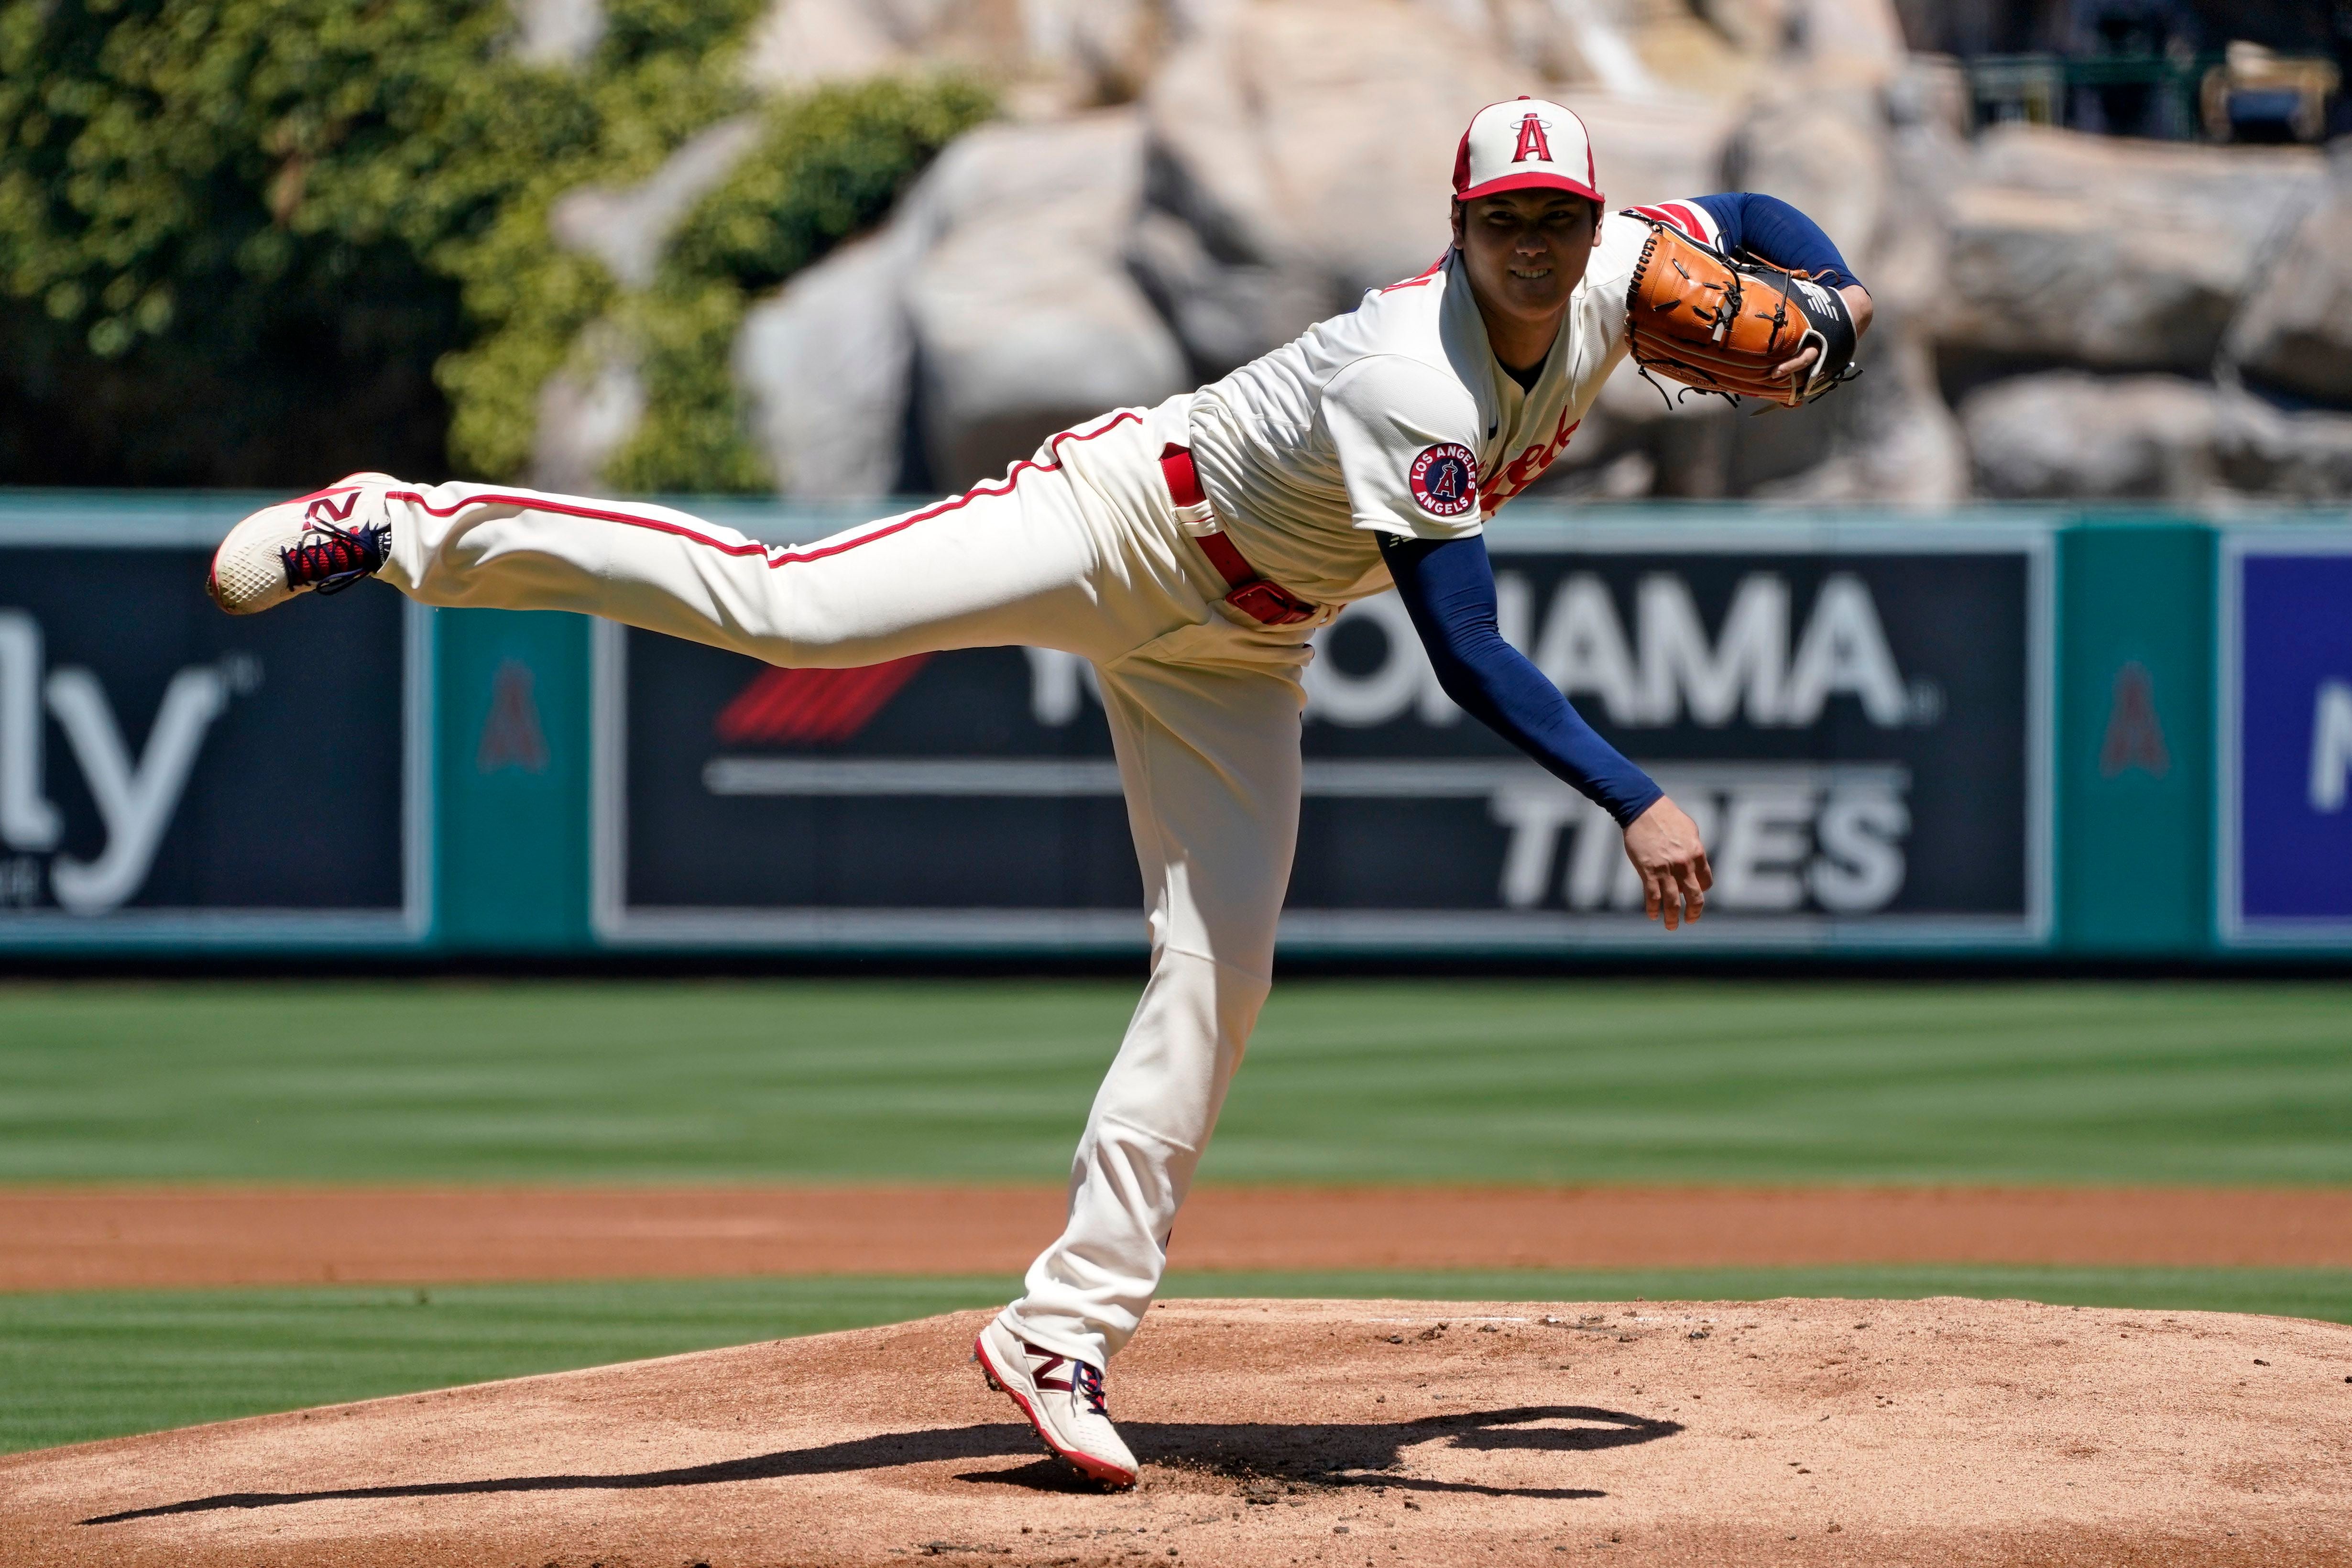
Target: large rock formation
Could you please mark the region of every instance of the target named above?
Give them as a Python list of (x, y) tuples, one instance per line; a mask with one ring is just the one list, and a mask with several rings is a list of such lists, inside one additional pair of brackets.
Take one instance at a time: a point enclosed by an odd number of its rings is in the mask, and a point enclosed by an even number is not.
[(719, 187), (759, 142), (762, 127), (758, 114), (742, 114), (719, 122), (688, 138), (647, 178), (624, 189), (588, 185), (568, 192), (551, 207), (548, 225), (555, 240), (566, 248), (595, 258), (625, 288), (642, 289), (652, 284), (663, 251), (698, 204)]
[[(643, 289), (653, 282), (664, 248), (700, 200), (717, 188), (760, 141), (761, 122), (757, 114), (742, 114), (721, 121), (688, 139), (648, 177), (627, 187), (583, 186), (556, 200), (549, 214), (549, 229), (557, 245), (595, 259), (625, 289)], [(530, 477), (534, 485), (561, 491), (594, 489), (601, 481), (601, 470), (635, 433), (646, 412), (645, 391), (625, 337), (608, 321), (593, 323), (570, 360), (539, 392)]]
[(746, 41), (744, 68), (748, 80), (770, 89), (790, 89), (898, 71), (950, 67), (985, 76), (1019, 109), (1030, 114), (1048, 114), (1131, 99), (1150, 73), (1162, 33), (1183, 23), (1189, 6), (1153, 0), (776, 0)]
[(901, 226), (844, 246), (791, 279), (781, 291), (749, 310), (736, 343), (733, 369), (747, 406), (754, 444), (762, 451), (781, 492), (803, 498), (849, 499), (884, 496), (901, 489), (914, 356), (914, 337), (905, 297), (922, 251), (912, 226)]
[(960, 488), (1002, 469), (1055, 431), (1115, 406), (1154, 403), (1182, 389), (1190, 378), (1175, 337), (1126, 270), (1122, 254), (1141, 189), (1144, 126), (1134, 110), (1110, 110), (1052, 125), (990, 127), (968, 136), (943, 160), (937, 175), (944, 199), (936, 216), (941, 232), (915, 271), (908, 295), (917, 341), (919, 411), (934, 486)]
[(2338, 143), (2330, 163), (2331, 181), (2326, 197), (2279, 250), (2230, 329), (2227, 353), (2242, 376), (2293, 395), (2338, 405), (2352, 405), (2352, 143)]
[(2210, 384), (2167, 375), (2104, 377), (2071, 371), (2014, 376), (1979, 389), (1964, 400), (1960, 410), (1980, 490), (2000, 499), (2042, 500), (2075, 498), (2197, 500), (2216, 484), (2214, 454), (2221, 398)]
[(2209, 373), (2231, 319), (2253, 283), (2259, 260), (2322, 197), (2326, 174), (2318, 153), (2291, 149), (2211, 148), (2110, 139), (2019, 125), (1990, 128), (1977, 144), (1966, 184), (1951, 196), (1950, 313), (1937, 334), (1946, 345), (2042, 362), (2061, 360), (2097, 368)]
[(646, 392), (629, 343), (608, 321), (594, 323), (574, 349), (571, 363), (550, 378), (538, 391), (536, 425), (529, 477), (535, 488), (560, 492), (581, 492), (598, 488), (604, 467), (635, 433), (646, 413)]
[(1434, 13), (1387, 0), (1238, 0), (1181, 46), (1154, 78), (1146, 101), (1150, 129), (1149, 204), (1191, 230), (1197, 243), (1188, 251), (1163, 222), (1136, 247), (1137, 268), (1181, 328), (1195, 363), (1214, 371), (1280, 343), (1321, 316), (1350, 307), (1363, 291), (1421, 272), (1449, 243), (1447, 195), (1454, 149), (1463, 127), (1480, 107), (1525, 89), (1505, 63), (1475, 37)]
[(2219, 394), (2214, 458), (2221, 479), (2233, 489), (2297, 501), (2339, 500), (2352, 494), (2352, 416), (2321, 411), (2286, 411), (2241, 390), (2225, 388)]
[[(832, 497), (880, 496), (911, 474), (937, 488), (959, 488), (1001, 471), (1055, 431), (1114, 406), (1159, 402), (1189, 381), (1174, 335), (1129, 276), (1123, 259), (1141, 187), (1144, 131), (1139, 112), (1124, 109), (1037, 123), (990, 125), (957, 142), (908, 195), (884, 232), (801, 274), (752, 311), (738, 346), (735, 372), (751, 404), (753, 430), (787, 494)], [(903, 453), (912, 396), (919, 450)]]
[(2007, 499), (2158, 499), (2192, 504), (2229, 491), (2310, 503), (2352, 496), (2352, 415), (2314, 410), (2288, 410), (2239, 388), (2163, 375), (2097, 377), (2075, 371), (2012, 377), (1973, 392), (1961, 405), (1979, 487), (1986, 495)]
[[(1234, 0), (1192, 34), (1154, 79), (1146, 102), (1152, 124), (1145, 212), (1130, 244), (1130, 261), (1147, 291), (1174, 324), (1196, 374), (1209, 379), (1286, 341), (1324, 316), (1350, 308), (1365, 290), (1417, 273), (1448, 246), (1450, 166), (1462, 127), (1479, 107), (1519, 92), (1549, 92), (1586, 121), (1612, 204), (1664, 199), (1708, 188), (1730, 110), (1717, 100), (1663, 94), (1622, 31), (1596, 12), (1584, 34), (1602, 68), (1568, 49), (1572, 5), (1400, 5), (1393, 0)], [(1548, 84), (1511, 57), (1565, 65), (1579, 79), (1638, 86), (1641, 97)]]
[[(1217, 376), (1442, 253), (1454, 141), (1478, 106), (1524, 91), (1561, 100), (1586, 120), (1612, 206), (1726, 188), (1778, 194), (1821, 221), (1870, 285), (1876, 313), (1858, 383), (1806, 409), (1748, 419), (1708, 399), (1664, 400), (1630, 370), (1612, 381), (1545, 485), (1547, 494), (1748, 495), (1947, 503), (1971, 493), (2032, 498), (2352, 495), (2352, 417), (2282, 404), (2352, 405), (2352, 169), (2333, 184), (2317, 153), (2136, 142), (2018, 125), (1968, 139), (1967, 85), (1949, 62), (1906, 56), (1890, 0), (775, 0), (744, 50), (750, 79), (775, 89), (944, 64), (984, 73), (1003, 89), (1011, 118), (951, 147), (877, 236), (848, 245), (750, 313), (734, 355), (755, 436), (789, 493), (866, 497), (910, 483), (956, 486), (999, 471), (1057, 426)], [(575, 193), (557, 207), (557, 232), (628, 281), (648, 277), (677, 220), (737, 153), (722, 126), (633, 190)], [(541, 472), (584, 478), (626, 435), (641, 396), (624, 356), (587, 353), (542, 396)], [(539, 37), (577, 49), (596, 0), (515, 0)]]

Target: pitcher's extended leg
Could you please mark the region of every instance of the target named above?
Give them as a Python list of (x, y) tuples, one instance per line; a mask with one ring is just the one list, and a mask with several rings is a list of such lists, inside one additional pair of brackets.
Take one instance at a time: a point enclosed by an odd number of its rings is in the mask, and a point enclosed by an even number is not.
[(1300, 781), (1299, 692), (1294, 664), (1164, 662), (1141, 654), (1105, 666), (1100, 682), (1119, 758), (1145, 888), (1152, 940), (1151, 975), (1118, 1053), (1095, 1100), (1074, 1164), (1067, 1229), (1030, 1268), (1024, 1294), (1003, 1320), (1024, 1340), (1097, 1367), (1132, 1336), (1160, 1284), (1171, 1230), (1270, 984), (1276, 930), (1295, 847)]
[[(909, 513), (877, 520), (812, 544), (773, 547), (675, 509), (477, 484), (418, 486), (368, 473), (253, 515), (233, 531), (216, 556), (211, 589), (226, 609), (250, 614), (308, 586), (331, 592), (357, 575), (374, 574), (428, 605), (581, 611), (737, 651), (779, 665), (850, 667), (954, 647), (1040, 644), (1101, 658), (1122, 653), (1199, 616), (1197, 596), (1162, 558), (1138, 562), (1132, 545), (1153, 536), (1097, 487), (1075, 480), (1066, 465), (1072, 455), (1116, 451), (1128, 467), (1141, 467), (1146, 414), (1126, 409), (1058, 436), (1002, 479)], [(1139, 490), (1148, 505), (1171, 506), (1163, 487)]]
[(814, 544), (775, 548), (671, 509), (462, 485), (391, 491), (392, 555), (383, 576), (428, 604), (578, 610), (741, 652), (777, 665), (852, 667), (940, 647), (1025, 641), (1043, 625), (1080, 618), (1090, 543), (1058, 475), (1024, 476), (1003, 494), (979, 495), (863, 525)]

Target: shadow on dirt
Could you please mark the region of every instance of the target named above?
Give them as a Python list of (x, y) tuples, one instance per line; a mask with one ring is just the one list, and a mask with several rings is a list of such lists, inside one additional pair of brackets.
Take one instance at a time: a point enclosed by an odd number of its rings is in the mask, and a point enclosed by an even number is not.
[[(1574, 1489), (1513, 1489), (1396, 1476), (1404, 1448), (1433, 1443), (1467, 1450), (1576, 1453), (1643, 1443), (1680, 1433), (1681, 1424), (1590, 1406), (1538, 1406), (1436, 1415), (1398, 1424), (1236, 1424), (1123, 1423), (1120, 1428), (1141, 1460), (1251, 1483), (1387, 1486), (1403, 1489), (1559, 1499), (1598, 1497), (1601, 1493)], [(1026, 1425), (1004, 1423), (891, 1434), (698, 1466), (635, 1473), (528, 1476), (304, 1491), (228, 1493), (88, 1518), (82, 1525), (103, 1525), (176, 1514), (268, 1508), (319, 1501), (390, 1500), (532, 1491), (648, 1489), (743, 1482), (1032, 1454), (1039, 1440)], [(958, 1479), (1029, 1486), (1043, 1489), (1087, 1489), (1087, 1484), (1055, 1463), (968, 1474)]]

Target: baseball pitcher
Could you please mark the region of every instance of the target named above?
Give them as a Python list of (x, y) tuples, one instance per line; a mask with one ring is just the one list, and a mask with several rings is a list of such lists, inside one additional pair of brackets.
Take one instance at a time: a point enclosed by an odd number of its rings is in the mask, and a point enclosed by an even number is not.
[(418, 485), (368, 472), (251, 515), (219, 547), (208, 587), (222, 609), (243, 615), (373, 575), (427, 605), (581, 611), (792, 667), (857, 667), (947, 648), (1028, 644), (1084, 657), (1098, 672), (1145, 889), (1150, 976), (1076, 1148), (1066, 1229), (1028, 1270), (1024, 1293), (980, 1334), (975, 1358), (1057, 1456), (1109, 1487), (1132, 1486), (1138, 1463), (1106, 1415), (1103, 1367), (1137, 1330), (1161, 1278), (1171, 1227), (1266, 994), (1300, 805), (1302, 684), (1310, 635), (1352, 599), (1398, 590), (1449, 696), (1612, 815), (1645, 890), (1647, 913), (1670, 930), (1702, 914), (1712, 873), (1694, 823), (1500, 636), (1483, 521), (1553, 464), (1621, 358), (1692, 389), (1793, 405), (1847, 376), (1871, 302), (1822, 231), (1786, 205), (1755, 195), (1715, 195), (1608, 212), (1584, 126), (1566, 107), (1523, 98), (1482, 110), (1462, 137), (1454, 171), (1453, 246), (1427, 272), (1388, 287), (1214, 384), (1150, 408), (1121, 408), (1052, 437), (1031, 458), (969, 492), (805, 546), (770, 546), (677, 510), (477, 484)]

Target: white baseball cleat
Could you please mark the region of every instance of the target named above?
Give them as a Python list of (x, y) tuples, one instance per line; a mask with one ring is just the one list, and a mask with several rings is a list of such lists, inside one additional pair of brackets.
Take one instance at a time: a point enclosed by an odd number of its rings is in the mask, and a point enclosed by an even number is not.
[(303, 592), (334, 593), (382, 569), (389, 548), (390, 524), (383, 515), (380, 489), (400, 482), (384, 473), (354, 473), (320, 490), (260, 510), (237, 523), (216, 550), (206, 582), (208, 594), (222, 609), (233, 615), (248, 615), (270, 608)]
[(1102, 1369), (1029, 1344), (1008, 1328), (1001, 1316), (984, 1328), (974, 1342), (974, 1354), (991, 1388), (1010, 1395), (1052, 1453), (1090, 1478), (1118, 1490), (1135, 1486), (1138, 1463), (1107, 1416)]

